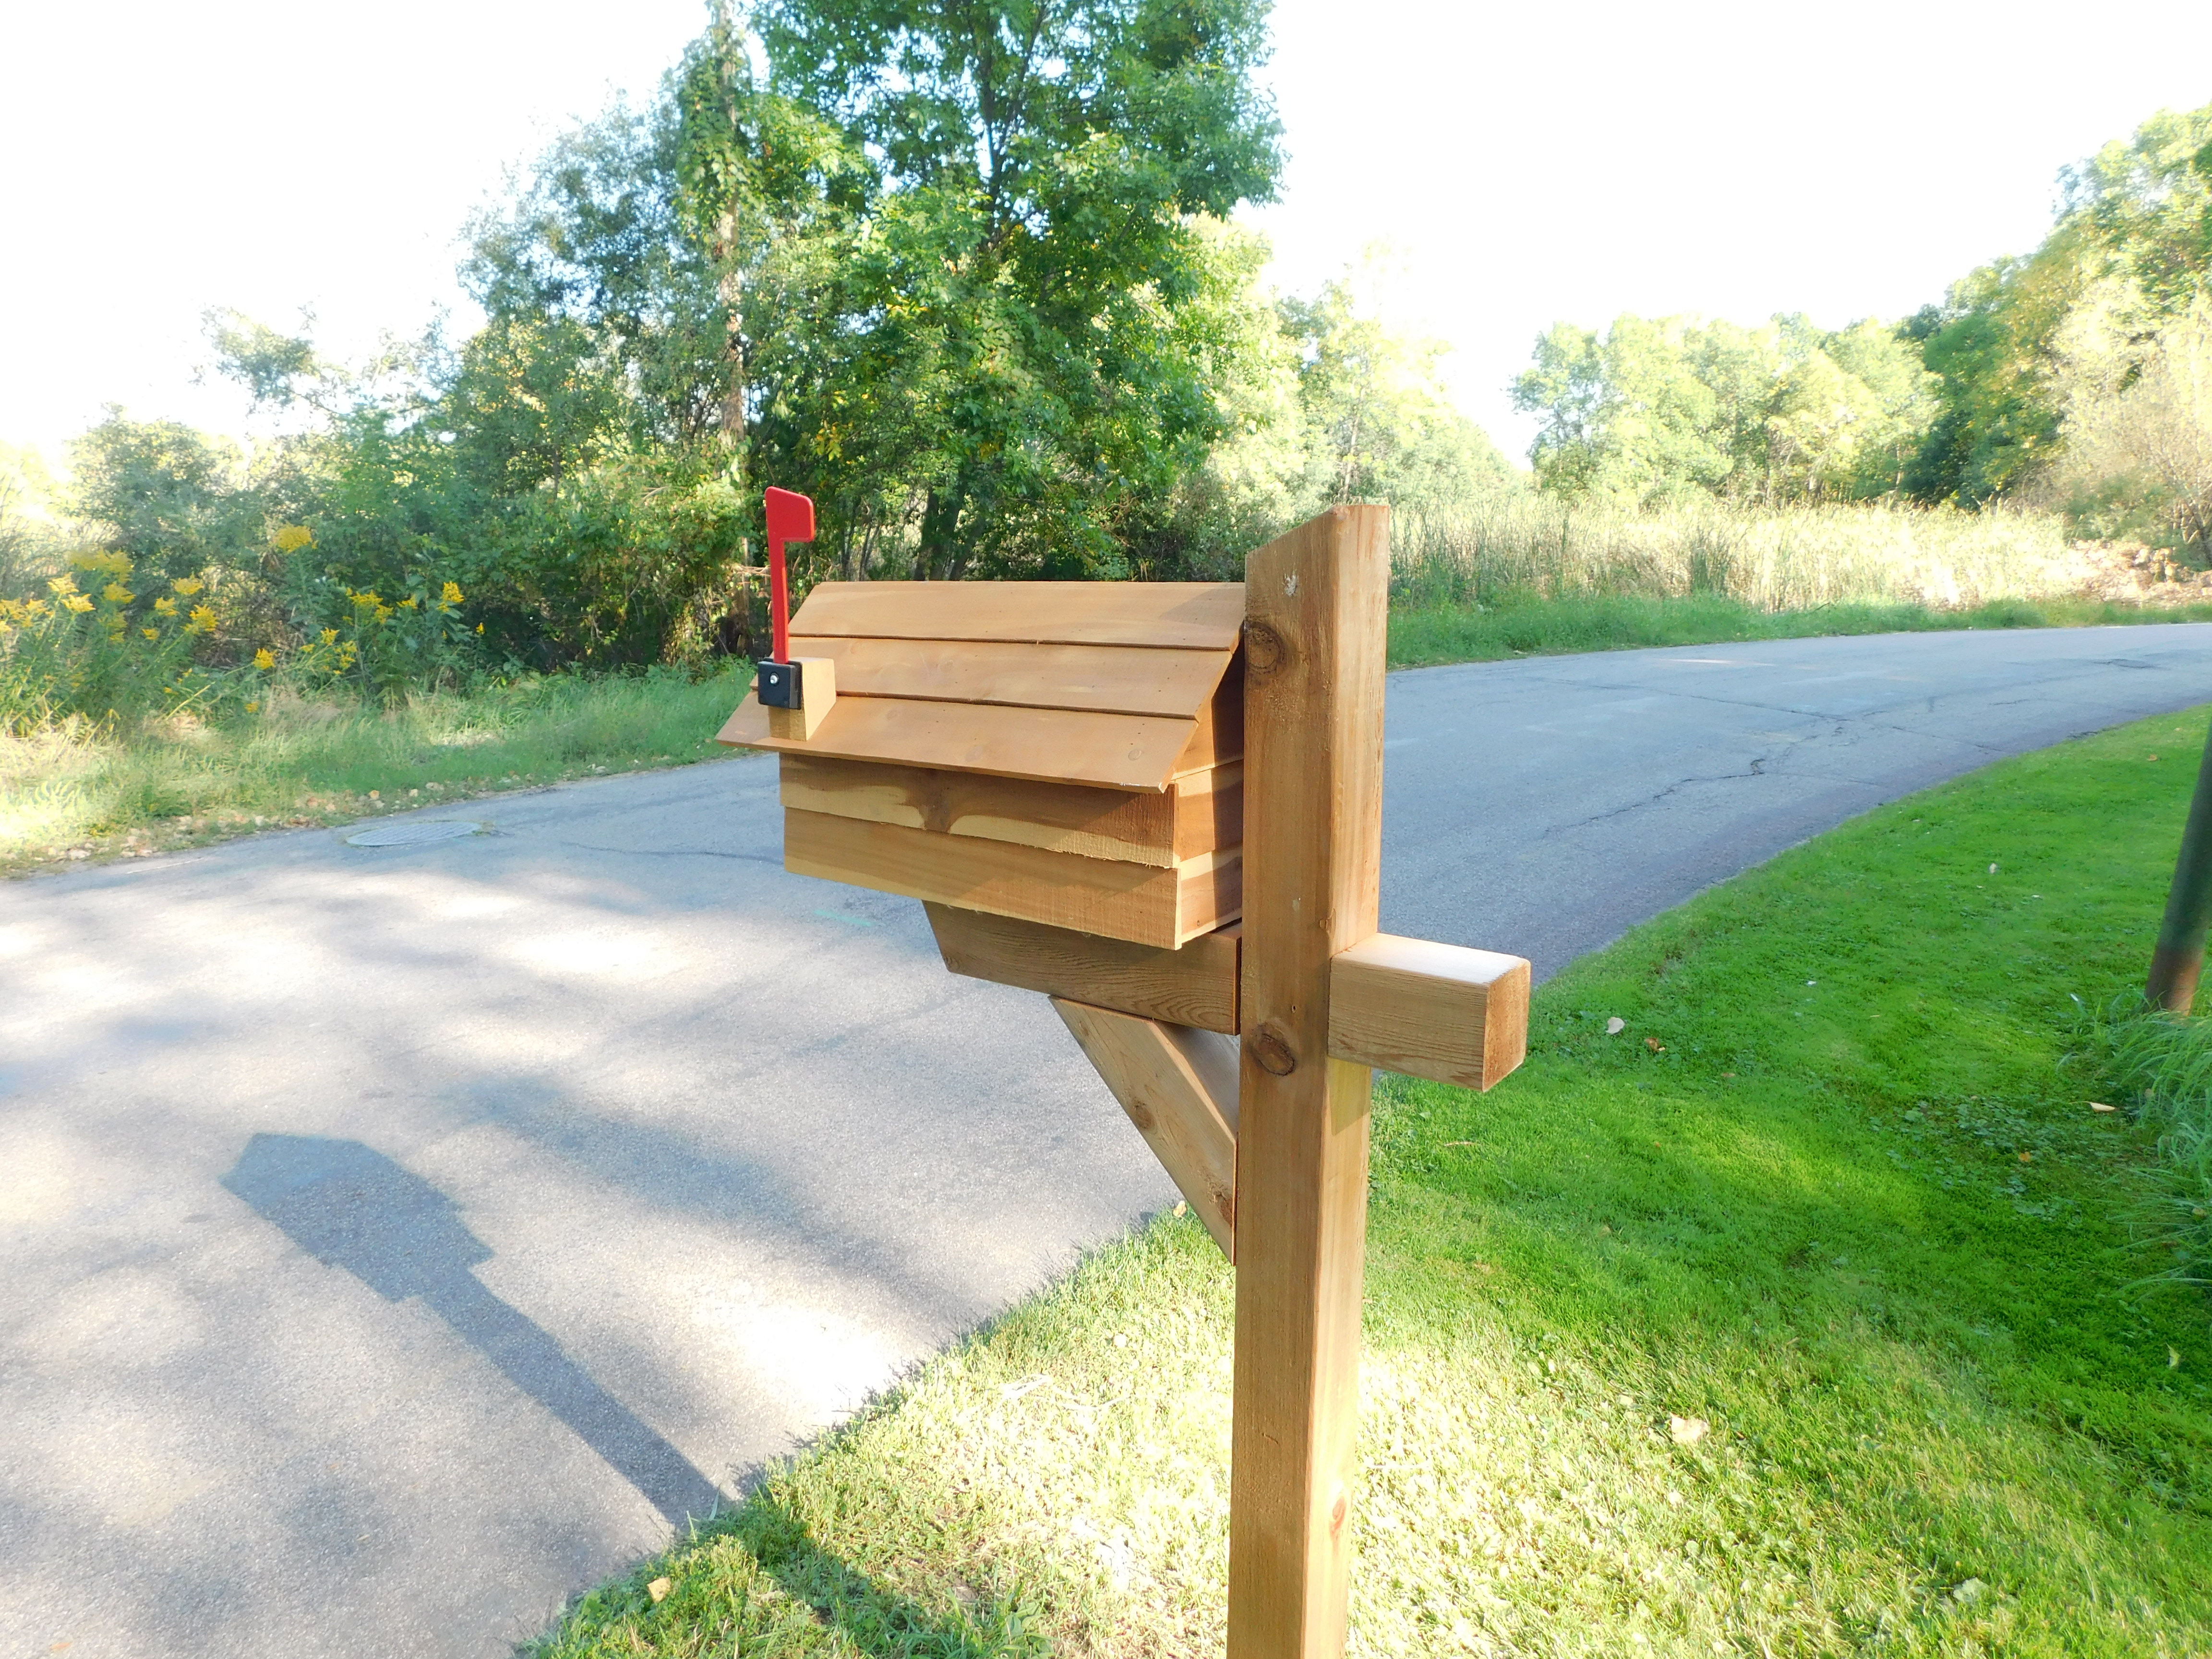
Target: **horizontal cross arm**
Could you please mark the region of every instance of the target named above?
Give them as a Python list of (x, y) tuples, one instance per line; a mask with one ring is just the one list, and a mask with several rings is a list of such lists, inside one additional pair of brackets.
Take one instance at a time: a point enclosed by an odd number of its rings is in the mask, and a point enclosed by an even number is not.
[(1336, 1058), (1485, 1091), (1516, 1068), (1525, 1058), (1531, 969), (1524, 958), (1377, 933), (1334, 957), (1330, 963), (1329, 1053)]

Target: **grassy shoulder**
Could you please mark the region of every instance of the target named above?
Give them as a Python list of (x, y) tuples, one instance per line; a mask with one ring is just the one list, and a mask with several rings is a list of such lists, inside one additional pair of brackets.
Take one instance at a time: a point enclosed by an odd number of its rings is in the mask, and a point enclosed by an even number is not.
[[(26, 738), (0, 735), (0, 875), (15, 875), (78, 860), (142, 856), (274, 828), (325, 824), (574, 778), (685, 763), (724, 756), (712, 737), (743, 695), (750, 665), (735, 662), (723, 674), (697, 682), (680, 674), (537, 680), (465, 695), (416, 696), (401, 709), (379, 711), (277, 698), (260, 714), (225, 723), (157, 722), (120, 739), (64, 728)], [(1393, 666), (1413, 666), (1528, 655), (1874, 632), (2212, 619), (2212, 604), (2163, 609), (2081, 601), (2006, 602), (1952, 612), (1911, 605), (1841, 605), (1772, 613), (1720, 596), (1654, 599), (1614, 596), (1393, 611), (1389, 639)]]
[(2212, 602), (2163, 607), (2075, 599), (2001, 600), (1967, 609), (1946, 610), (1911, 604), (1839, 604), (1804, 610), (1767, 611), (1719, 594), (1657, 598), (1605, 594), (1472, 606), (1453, 605), (1393, 611), (1389, 648), (1392, 666), (1422, 666), (1522, 656), (1802, 637), (2001, 628), (2075, 626), (2212, 620)]
[(424, 696), (389, 712), (278, 699), (261, 715), (224, 725), (160, 723), (120, 740), (58, 731), (25, 739), (0, 736), (0, 874), (15, 874), (82, 859), (139, 856), (276, 827), (331, 823), (577, 777), (680, 764), (728, 754), (712, 739), (746, 690), (749, 665), (697, 682), (680, 674), (539, 680), (463, 696)]
[[(2109, 1083), (2072, 1052), (2078, 1012), (2138, 980), (2155, 932), (2205, 714), (2149, 720), (2011, 762), (1870, 814), (1661, 917), (1538, 992), (1528, 1065), (1489, 1096), (1386, 1077), (1376, 1102), (1352, 1637), (1352, 1653), (2201, 1656), (2212, 1650), (2212, 1312), (2201, 1289), (2161, 1280), (2142, 1217), (2172, 1192), (2152, 1127), (2087, 1105)], [(859, 1419), (768, 1477), (738, 1511), (583, 1601), (534, 1650), (544, 1659), (628, 1655), (1165, 1655), (1219, 1650), (1225, 1565), (1231, 1279), (1194, 1220), (1164, 1218), (928, 1364)]]

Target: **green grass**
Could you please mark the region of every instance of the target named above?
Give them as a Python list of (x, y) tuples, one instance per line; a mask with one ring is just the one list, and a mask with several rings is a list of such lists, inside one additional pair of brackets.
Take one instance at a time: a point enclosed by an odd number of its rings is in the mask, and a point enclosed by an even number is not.
[(1479, 606), (1454, 605), (1393, 610), (1389, 647), (1392, 666), (1419, 666), (1521, 656), (1787, 638), (1899, 632), (2212, 620), (2212, 602), (2161, 608), (2075, 599), (1996, 600), (1967, 609), (1942, 609), (1911, 604), (1841, 604), (1772, 612), (1721, 594), (1654, 597), (1620, 594), (1514, 599)]
[[(2144, 722), (2009, 763), (1869, 815), (1661, 917), (1538, 992), (1528, 1064), (1490, 1096), (1387, 1078), (1377, 1091), (1351, 1650), (1354, 1654), (2203, 1656), (2212, 1651), (2212, 1310), (2200, 1289), (2154, 1279), (2163, 1254), (2137, 1218), (2176, 1190), (2154, 1125), (2088, 1109), (2116, 1085), (2095, 1059), (2070, 1054), (2080, 1016), (2139, 980), (2155, 933), (2206, 712)], [(1231, 1275), (1194, 1219), (1163, 1218), (933, 1361), (858, 1419), (767, 1478), (738, 1512), (581, 1602), (537, 1650), (544, 1656), (1184, 1655), (1219, 1651), (1225, 1559)]]
[(389, 712), (279, 699), (266, 714), (225, 726), (160, 723), (120, 738), (66, 726), (27, 738), (0, 736), (0, 873), (14, 874), (76, 859), (140, 855), (277, 826), (329, 823), (586, 775), (678, 764), (726, 754), (712, 738), (747, 689), (747, 664), (696, 683), (678, 672), (592, 679), (556, 678), (463, 696), (424, 696)]

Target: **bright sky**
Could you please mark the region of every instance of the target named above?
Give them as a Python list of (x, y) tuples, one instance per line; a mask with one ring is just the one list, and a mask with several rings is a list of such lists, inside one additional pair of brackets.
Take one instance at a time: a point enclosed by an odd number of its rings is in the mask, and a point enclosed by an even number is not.
[[(1796, 308), (1827, 325), (1912, 311), (1978, 262), (2033, 246), (2050, 221), (2057, 169), (2164, 108), (2212, 102), (2212, 8), (2197, 0), (2113, 0), (2099, 9), (1872, 0), (1844, 8), (1716, 3), (1465, 6), (1404, 0), (1280, 0), (1272, 76), (1292, 156), (1280, 203), (1254, 216), (1276, 241), (1278, 282), (1308, 289), (1379, 240), (1395, 249), (1400, 310), (1455, 346), (1449, 368), (1461, 404), (1516, 453), (1530, 435), (1503, 390), (1549, 323), (1691, 311), (1747, 321)], [(17, 2), (0, 31), (0, 150), (9, 160), (0, 274), (0, 441), (38, 443), (51, 459), (107, 404), (239, 431), (243, 405), (222, 386), (193, 386), (204, 308), (230, 305), (281, 327), (311, 307), (325, 349), (352, 356), (460, 301), (452, 270), (463, 220), (556, 131), (625, 89), (641, 100), (706, 17), (702, 0), (387, 0), (375, 7), (302, 6), (295, 0), (113, 0), (98, 8)]]

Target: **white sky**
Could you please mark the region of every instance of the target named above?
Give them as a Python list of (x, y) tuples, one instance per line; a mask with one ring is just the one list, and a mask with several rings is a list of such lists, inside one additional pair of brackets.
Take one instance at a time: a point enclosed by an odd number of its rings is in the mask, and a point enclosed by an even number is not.
[[(1462, 404), (1516, 453), (1529, 436), (1503, 392), (1539, 331), (1560, 318), (1600, 326), (1623, 310), (1758, 319), (1796, 308), (1827, 325), (1911, 312), (1978, 262), (2033, 246), (2049, 222), (2057, 169), (2165, 108), (2212, 103), (2212, 7), (2199, 0), (2115, 0), (2089, 15), (2046, 5), (1873, 0), (1847, 8), (1714, 3), (1491, 6), (1282, 0), (1272, 74), (1291, 153), (1281, 203), (1254, 216), (1276, 241), (1279, 283), (1307, 289), (1382, 240), (1399, 256), (1401, 310), (1455, 345), (1449, 368)], [(464, 217), (557, 129), (625, 89), (641, 100), (706, 16), (702, 1), (389, 0), (375, 7), (302, 6), (295, 0), (114, 0), (98, 7), (0, 0), (0, 439), (58, 449), (106, 404), (239, 431), (243, 405), (226, 387), (190, 384), (207, 355), (198, 319), (208, 306), (230, 305), (283, 328), (310, 306), (326, 349), (354, 356), (459, 300), (452, 270)]]

